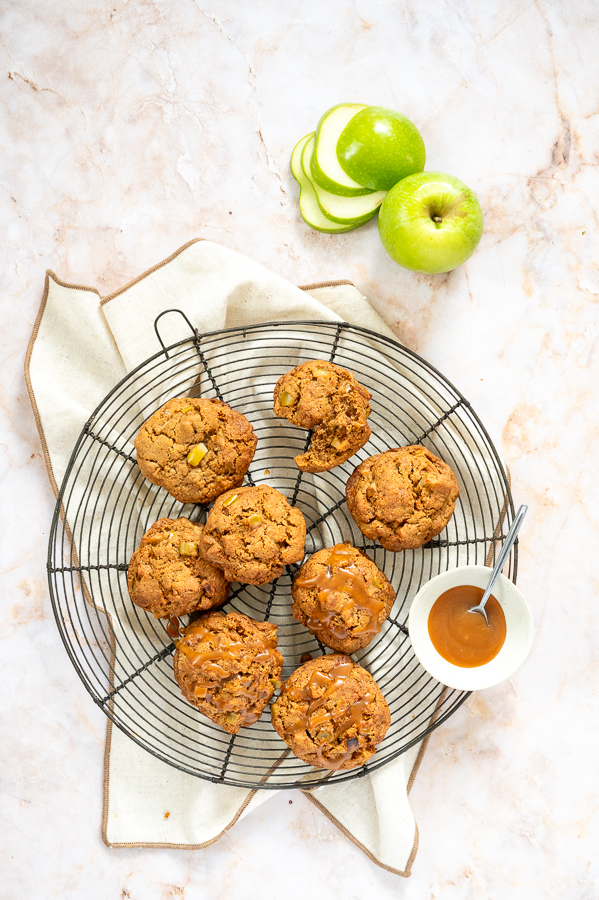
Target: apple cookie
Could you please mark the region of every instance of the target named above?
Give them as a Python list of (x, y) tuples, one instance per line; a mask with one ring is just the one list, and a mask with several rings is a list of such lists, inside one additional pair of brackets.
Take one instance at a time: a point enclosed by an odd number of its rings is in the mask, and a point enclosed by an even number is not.
[(170, 400), (145, 422), (135, 440), (138, 465), (144, 477), (154, 484), (162, 486), (180, 502), (207, 504), (229, 489), (240, 485), (254, 456), (257, 440), (250, 422), (242, 415), (220, 400), (182, 397)]
[(209, 514), (200, 546), (200, 552), (211, 563), (223, 569), (228, 580), (257, 585), (268, 583), (282, 574), (284, 566), (303, 559), (306, 533), (305, 520), (300, 510), (291, 506), (281, 493), (268, 485), (262, 484), (230, 491), (218, 498)]
[(367, 389), (360, 385), (350, 372), (328, 361), (316, 360), (300, 364), (279, 379), (274, 390), (274, 412), (276, 416), (287, 419), (300, 428), (313, 429), (309, 450), (294, 458), (299, 470), (313, 473), (326, 471), (346, 461), (369, 440), (371, 432), (366, 420), (371, 412), (369, 402), (371, 395)]
[(204, 614), (187, 627), (177, 645), (174, 660), (174, 675), (185, 698), (203, 714), (231, 734), (236, 734), (243, 727), (250, 726), (259, 719), (266, 705), (280, 684), (279, 678), (284, 660), (277, 648), (277, 627), (271, 623), (255, 621), (238, 612), (231, 612), (226, 615), (219, 613)]
[(303, 564), (294, 581), (291, 592), (293, 600), (292, 610), (293, 616), (324, 644), (340, 652), (349, 654), (366, 647), (380, 630), (381, 625), (390, 613), (395, 597), (395, 591), (384, 574), (368, 556), (349, 544), (338, 544), (333, 547), (317, 551)]
[(182, 517), (177, 519), (163, 518), (154, 523), (144, 535), (139, 546), (132, 555), (128, 569), (127, 580), (129, 593), (134, 603), (157, 617), (183, 616), (198, 610), (205, 610), (222, 605), (228, 596), (229, 586), (222, 571), (199, 556), (198, 546), (203, 534), (203, 526)]
[(443, 530), (452, 516), (459, 492), (459, 488), (455, 475), (449, 466), (423, 446), (414, 445), (394, 449), (369, 457), (354, 470), (346, 485), (346, 496), (349, 512), (365, 536), (380, 543), (385, 548), (395, 552), (420, 547)]
[(271, 708), (273, 727), (297, 757), (312, 766), (334, 770), (345, 770), (364, 765), (375, 752), (376, 746), (384, 737), (390, 725), (390, 711), (380, 689), (370, 674), (346, 655), (330, 654), (307, 662), (298, 668), (283, 685), (279, 696)]

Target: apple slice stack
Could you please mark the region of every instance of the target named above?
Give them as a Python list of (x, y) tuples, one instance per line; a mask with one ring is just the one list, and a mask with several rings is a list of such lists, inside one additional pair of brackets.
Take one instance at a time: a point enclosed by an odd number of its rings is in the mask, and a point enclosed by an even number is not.
[(291, 158), (291, 170), (300, 187), (299, 209), (303, 219), (311, 228), (326, 233), (343, 233), (356, 228), (370, 220), (376, 213), (390, 188), (407, 175), (423, 171), (426, 159), (424, 144), (418, 131), (410, 120), (391, 109), (352, 103), (338, 105), (328, 110), (319, 121), (316, 131), (303, 137), (294, 148)]

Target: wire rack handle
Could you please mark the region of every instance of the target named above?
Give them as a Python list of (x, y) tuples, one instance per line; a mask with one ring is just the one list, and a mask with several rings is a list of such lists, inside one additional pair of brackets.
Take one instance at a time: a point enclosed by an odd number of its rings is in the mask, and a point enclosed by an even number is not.
[(186, 322), (195, 339), (198, 340), (200, 336), (198, 331), (192, 324), (188, 317), (181, 309), (175, 308), (165, 310), (158, 315), (154, 321), (154, 329), (158, 340), (164, 352), (167, 359), (169, 359), (168, 351), (159, 331), (158, 324), (159, 320), (165, 315), (171, 313), (178, 313)]

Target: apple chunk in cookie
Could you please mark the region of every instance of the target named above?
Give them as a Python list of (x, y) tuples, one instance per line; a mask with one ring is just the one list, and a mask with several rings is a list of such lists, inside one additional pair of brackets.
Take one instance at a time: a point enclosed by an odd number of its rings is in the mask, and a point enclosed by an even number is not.
[(368, 441), (371, 433), (367, 420), (370, 413), (370, 393), (355, 378), (350, 372), (328, 361), (315, 360), (300, 364), (279, 379), (274, 390), (274, 412), (276, 416), (287, 419), (293, 424), (301, 428), (313, 430), (310, 446), (306, 453), (294, 457), (298, 468), (307, 472), (322, 472), (331, 469), (347, 460)]

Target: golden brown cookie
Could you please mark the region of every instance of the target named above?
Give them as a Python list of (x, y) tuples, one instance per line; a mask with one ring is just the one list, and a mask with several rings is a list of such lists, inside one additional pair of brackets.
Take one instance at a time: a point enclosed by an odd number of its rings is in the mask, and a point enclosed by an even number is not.
[(305, 519), (299, 509), (290, 506), (283, 494), (271, 487), (263, 484), (229, 491), (218, 498), (208, 516), (200, 549), (205, 558), (224, 570), (226, 579), (257, 585), (268, 583), (281, 575), (285, 566), (303, 559), (306, 533)]
[(277, 649), (277, 627), (271, 623), (255, 621), (238, 612), (231, 612), (226, 615), (215, 612), (204, 614), (187, 627), (182, 638), (177, 644), (174, 660), (174, 674), (185, 698), (211, 720), (232, 734), (256, 722), (276, 689), (280, 686), (279, 678), (284, 658)]
[(344, 654), (330, 654), (307, 662), (298, 668), (282, 686), (280, 695), (271, 707), (273, 727), (297, 757), (310, 765), (335, 770), (344, 770), (363, 765), (374, 754), (377, 744), (384, 738), (391, 721), (388, 706), (378, 686), (370, 674)]
[(347, 506), (358, 527), (370, 539), (379, 541), (384, 548), (393, 551), (418, 548), (443, 531), (452, 515), (459, 492), (457, 480), (449, 466), (423, 446), (413, 445), (394, 449), (369, 457), (354, 470), (346, 485)]
[(389, 615), (395, 599), (395, 591), (384, 574), (368, 556), (349, 544), (340, 544), (318, 551), (305, 562), (295, 578), (292, 588), (292, 612), (295, 618), (304, 625), (325, 645), (340, 652), (349, 654), (366, 647), (380, 630), (381, 624)]
[(244, 416), (219, 400), (190, 398), (172, 398), (145, 422), (135, 440), (138, 465), (143, 475), (152, 483), (163, 486), (172, 496), (184, 503), (209, 503), (228, 489), (241, 485), (254, 454), (257, 442), (252, 426)]
[(307, 472), (320, 472), (328, 470), (346, 461), (368, 441), (371, 433), (367, 420), (370, 413), (369, 401), (372, 395), (359, 384), (351, 373), (328, 361), (316, 360), (300, 364), (279, 379), (274, 390), (274, 412), (276, 416), (287, 419), (293, 424), (301, 428), (313, 430), (310, 446), (307, 452), (294, 458), (298, 468)]
[(178, 519), (163, 518), (154, 523), (143, 537), (140, 544), (131, 557), (127, 577), (129, 593), (134, 603), (152, 613), (157, 617), (186, 615), (197, 610), (206, 610), (222, 605), (228, 596), (229, 584), (222, 571), (199, 556), (198, 545), (203, 535), (203, 526), (182, 517)]

